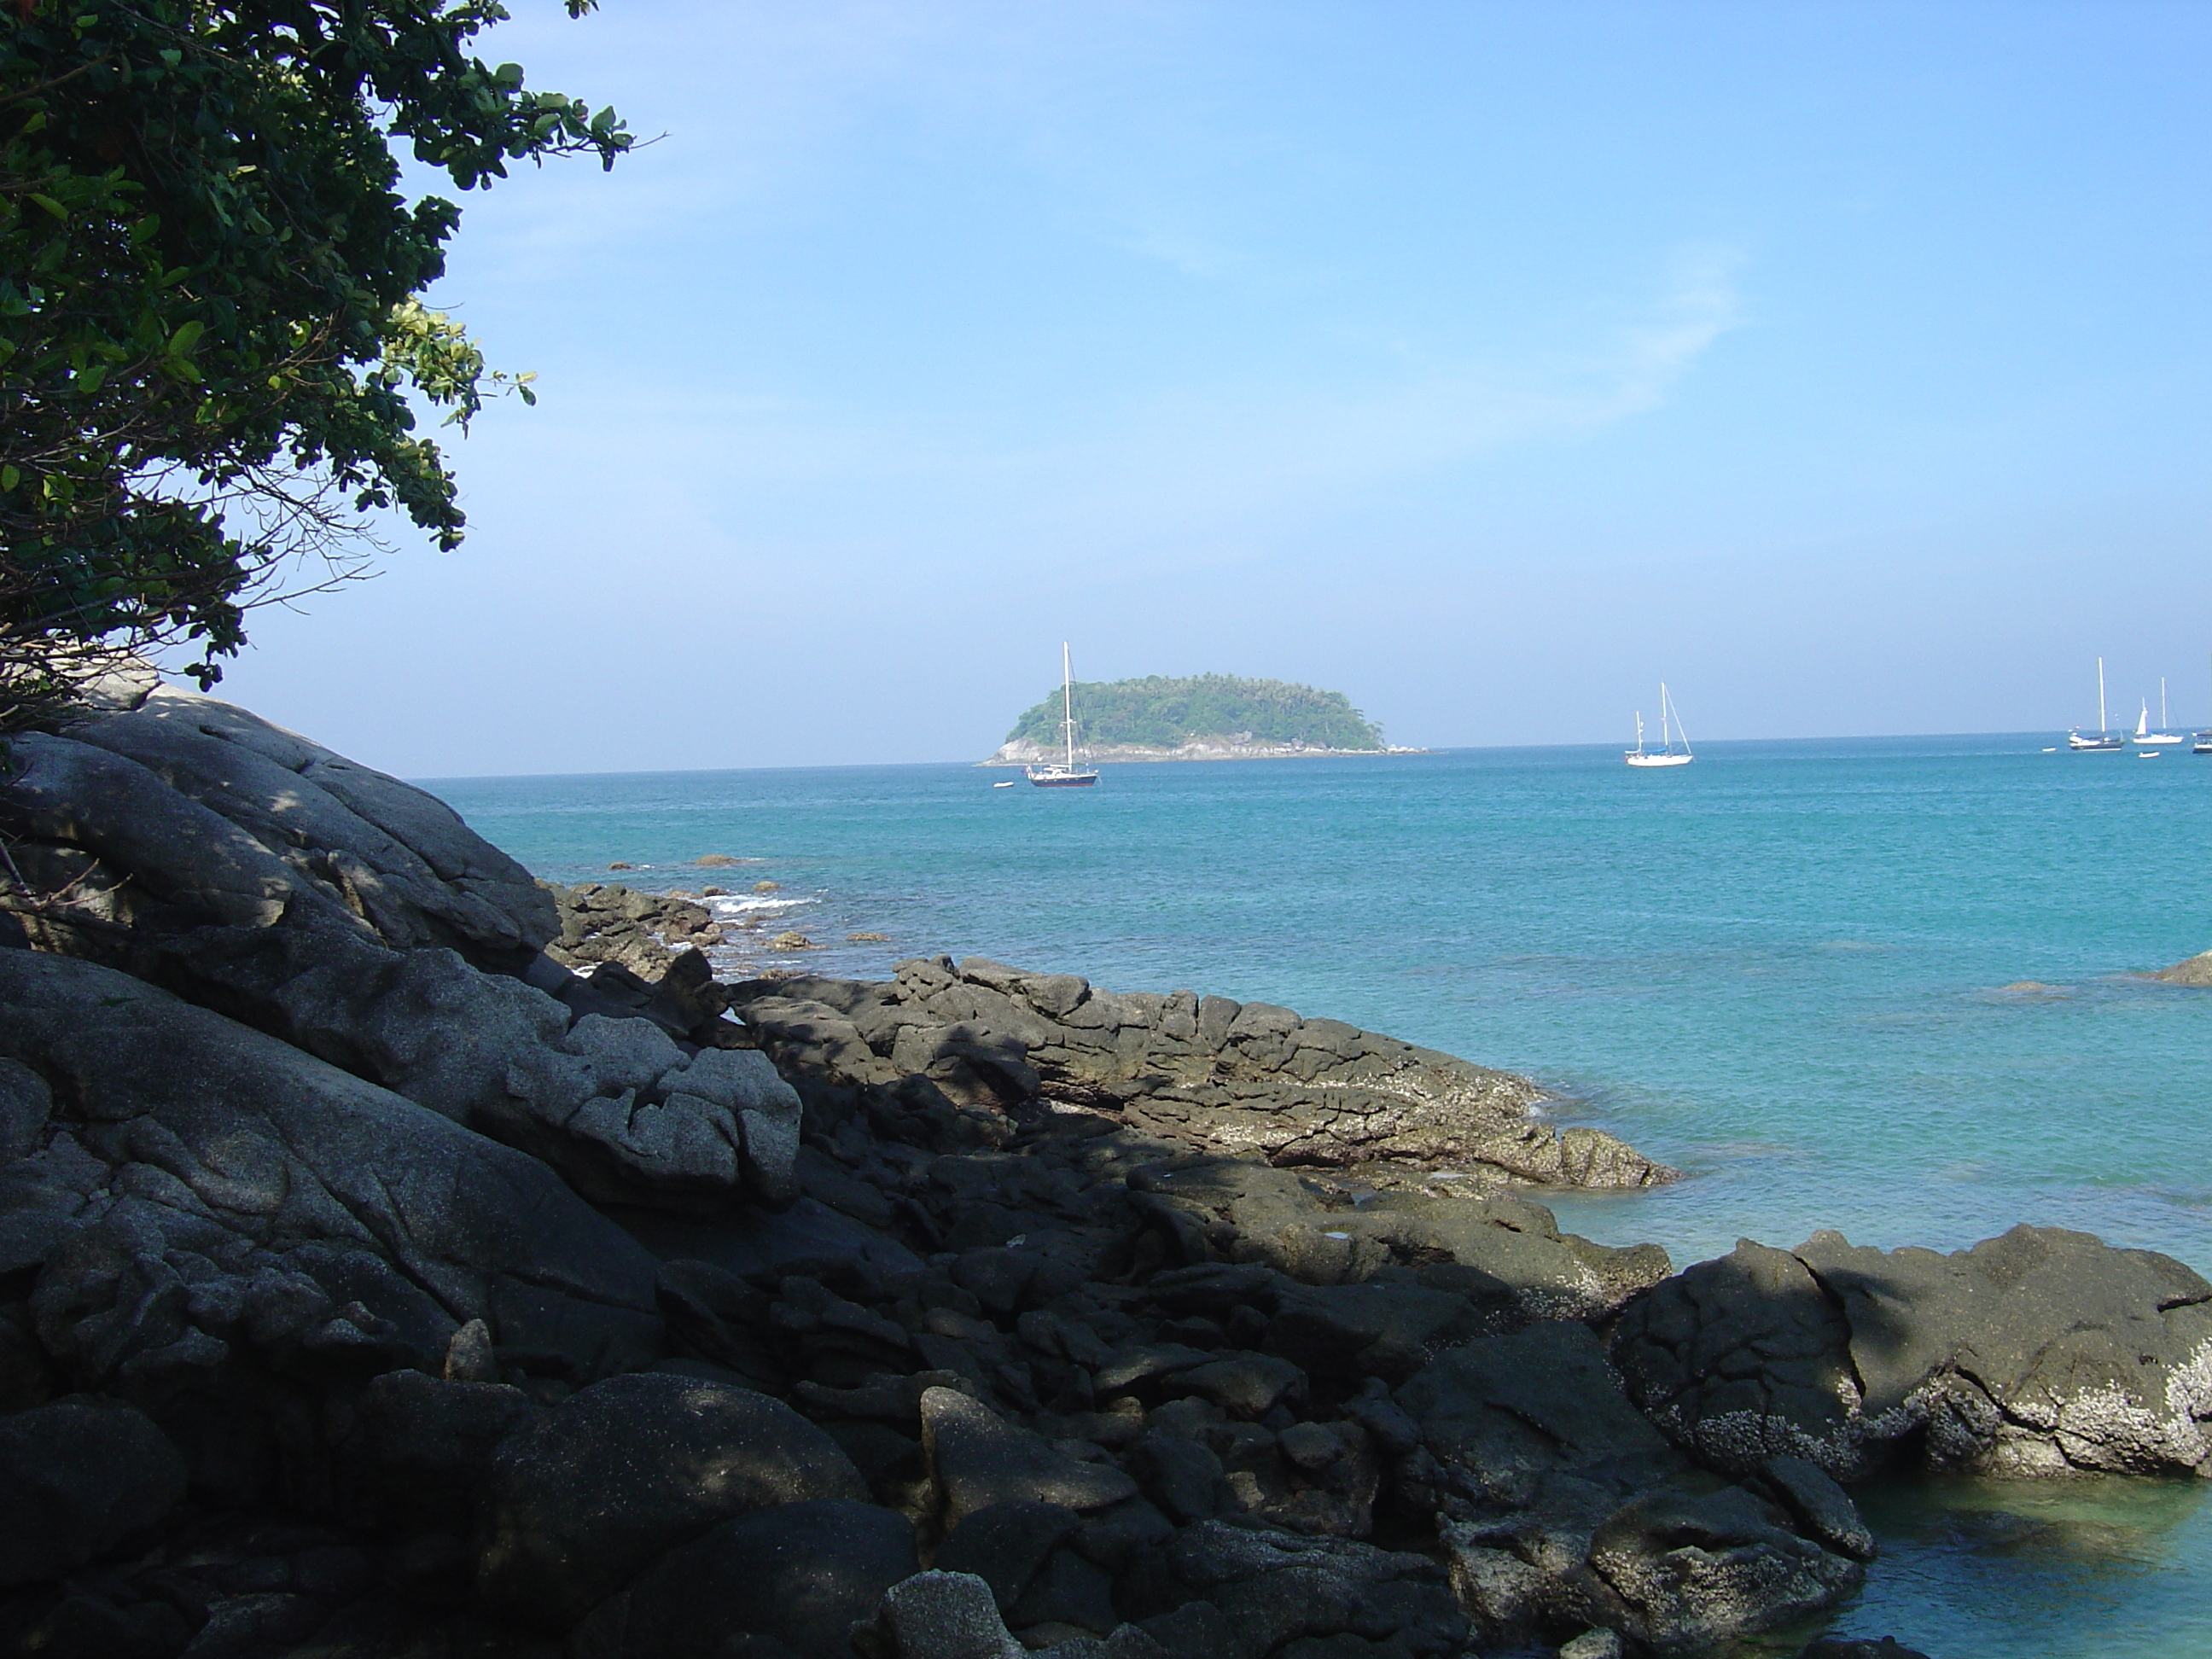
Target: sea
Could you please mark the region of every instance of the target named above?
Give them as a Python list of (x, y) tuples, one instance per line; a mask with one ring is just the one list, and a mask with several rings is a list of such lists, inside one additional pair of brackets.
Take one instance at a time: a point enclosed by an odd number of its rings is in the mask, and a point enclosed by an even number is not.
[[(1751, 1238), (1785, 1248), (1828, 1227), (1859, 1243), (1959, 1249), (2024, 1221), (2168, 1253), (2212, 1277), (2212, 993), (2145, 976), (2212, 943), (2212, 757), (2068, 753), (2051, 734), (1706, 743), (1689, 767), (1630, 769), (1616, 747), (1509, 748), (1345, 758), (1109, 766), (1094, 790), (1032, 789), (1014, 772), (949, 764), (426, 781), (477, 828), (544, 878), (702, 892), (729, 927), (717, 971), (744, 977), (773, 966), (874, 978), (908, 955), (977, 955), (1123, 989), (1192, 989), (1337, 1018), (1536, 1079), (1558, 1119), (1599, 1126), (1686, 1173), (1661, 1190), (1550, 1198), (1564, 1227), (1612, 1244), (1657, 1241), (1683, 1266)], [(2104, 1478), (2039, 1483), (1920, 1478), (1861, 1490), (1883, 1549), (1863, 1593), (1823, 1627), (1899, 1639), (1940, 1659), (2166, 1659), (2212, 1655), (2212, 1509), (2199, 1482)], [(1740, 1653), (1794, 1653), (1800, 1630)]]

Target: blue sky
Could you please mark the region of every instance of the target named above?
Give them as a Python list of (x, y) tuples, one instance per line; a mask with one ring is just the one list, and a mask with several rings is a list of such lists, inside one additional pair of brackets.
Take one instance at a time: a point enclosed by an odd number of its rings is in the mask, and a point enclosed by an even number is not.
[(664, 137), (605, 175), (587, 161), (524, 172), (467, 207), (440, 303), (469, 323), (498, 364), (539, 372), (540, 407), (500, 406), (454, 447), (473, 530), (451, 556), (404, 537), (377, 581), (263, 617), (224, 693), (373, 763), (415, 776), (951, 759), (982, 754), (1054, 679), (1063, 637), (1083, 678), (1221, 670), (1342, 689), (1398, 741), (1440, 745), (1616, 740), (1665, 676), (1697, 738), (2014, 730), (2094, 721), (2094, 658), (2107, 657), (2117, 709), (2172, 678), (2178, 720), (2210, 723), (2212, 9), (2201, 3), (1597, 3), (1597, 0), (977, 3), (620, 0), (574, 24), (551, 0), (518, 0), (484, 50)]

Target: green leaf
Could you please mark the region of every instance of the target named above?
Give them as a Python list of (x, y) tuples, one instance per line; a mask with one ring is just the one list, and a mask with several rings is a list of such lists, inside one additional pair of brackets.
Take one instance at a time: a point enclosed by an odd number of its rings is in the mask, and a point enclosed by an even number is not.
[(48, 195), (34, 191), (27, 193), (27, 199), (45, 210), (57, 219), (66, 222), (69, 216), (68, 210), (58, 202)]
[(191, 352), (204, 332), (205, 324), (194, 319), (180, 325), (170, 337), (167, 349), (170, 355), (181, 356)]

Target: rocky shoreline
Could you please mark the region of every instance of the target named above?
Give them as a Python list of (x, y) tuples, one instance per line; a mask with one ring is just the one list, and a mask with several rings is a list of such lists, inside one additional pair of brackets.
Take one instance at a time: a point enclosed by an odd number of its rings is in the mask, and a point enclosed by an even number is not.
[[(1527, 1080), (1334, 1021), (1190, 993), (1121, 993), (975, 958), (912, 957), (881, 982), (787, 974), (726, 985), (711, 973), (712, 914), (688, 898), (539, 884), (432, 798), (213, 699), (140, 685), (6, 741), (0, 790), (0, 1652), (112, 1659), (1428, 1659), (1492, 1651), (1695, 1656), (1757, 1632), (1803, 1644), (1863, 1581), (1875, 1547), (1847, 1488), (1880, 1468), (2145, 1478), (2212, 1473), (2212, 1285), (2171, 1258), (2027, 1226), (1960, 1253), (1857, 1249), (1835, 1233), (1689, 1266), (1560, 1232), (1546, 1188), (1655, 1186), (1675, 1175), (1607, 1134), (1543, 1123)], [(1835, 1638), (1803, 1650), (1828, 1659), (1909, 1651)]]

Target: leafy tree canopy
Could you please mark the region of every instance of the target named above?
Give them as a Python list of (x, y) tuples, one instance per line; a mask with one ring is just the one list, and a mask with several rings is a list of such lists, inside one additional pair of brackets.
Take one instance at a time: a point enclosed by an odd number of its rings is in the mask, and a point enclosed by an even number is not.
[[(493, 374), (464, 331), (416, 297), (440, 275), (460, 210), (441, 197), (401, 194), (398, 143), (465, 191), (486, 186), (519, 160), (589, 151), (610, 167), (633, 139), (612, 111), (525, 88), (522, 69), (472, 57), (472, 39), (507, 13), (483, 0), (0, 0), (0, 672), (18, 696), (79, 648), (192, 640), (204, 684), (243, 641), (243, 612), (301, 553), (321, 556), (320, 582), (357, 573), (369, 543), (362, 515), (393, 507), (450, 550), (464, 530), (453, 481), (434, 442), (416, 434), (410, 395), (465, 420), (500, 391), (528, 392), (528, 376)], [(566, 0), (574, 16), (597, 0)]]
[[(1246, 741), (1371, 751), (1383, 747), (1381, 730), (1352, 707), (1345, 695), (1291, 683), (1210, 674), (1187, 678), (1150, 677), (1104, 684), (1078, 684), (1073, 688), (1079, 743), (1175, 747), (1197, 737), (1227, 738), (1247, 733)], [(1021, 716), (1007, 741), (1027, 740), (1049, 746), (1061, 742), (1062, 694), (1058, 687)]]

